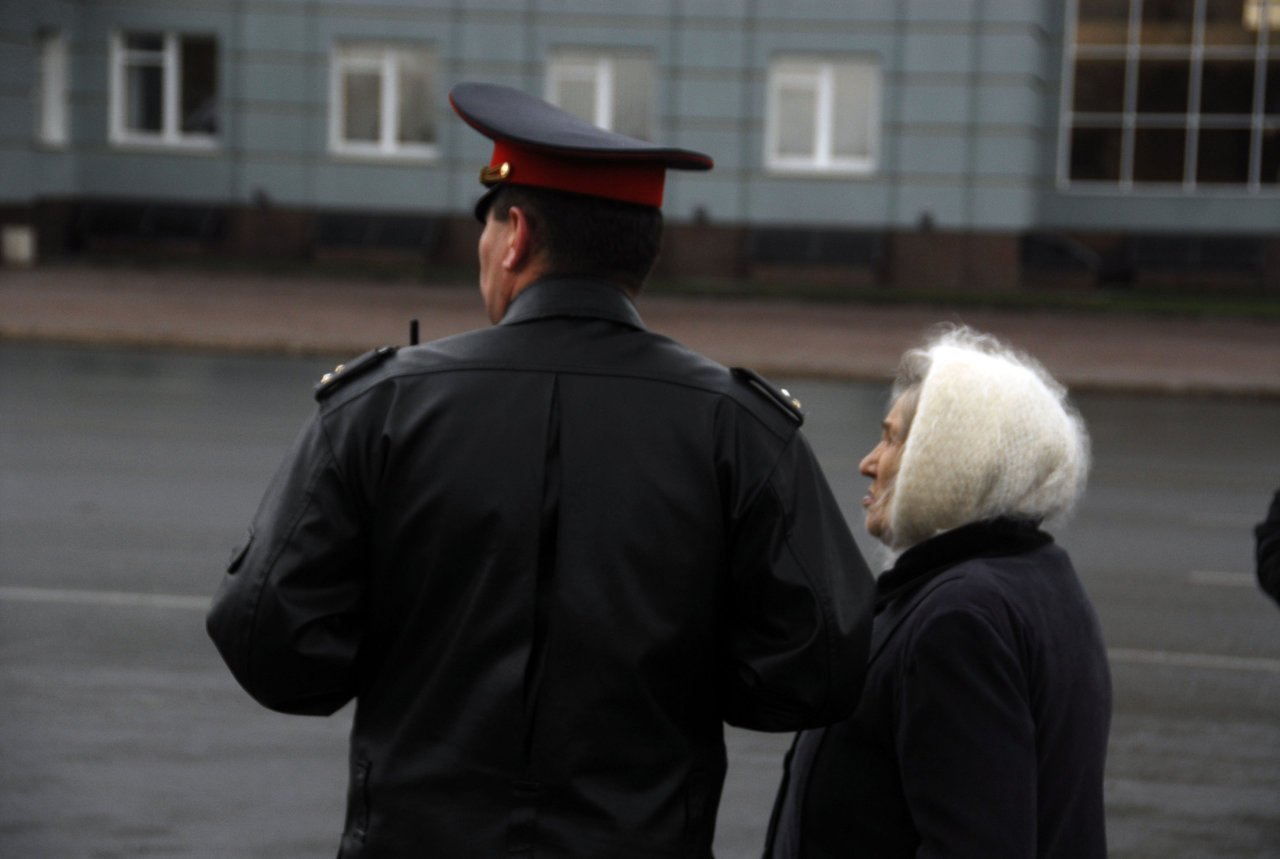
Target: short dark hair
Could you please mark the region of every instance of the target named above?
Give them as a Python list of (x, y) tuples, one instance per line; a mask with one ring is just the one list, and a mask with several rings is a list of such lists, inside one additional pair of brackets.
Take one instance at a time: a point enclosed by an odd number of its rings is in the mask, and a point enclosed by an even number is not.
[(498, 221), (505, 221), (511, 207), (520, 207), (529, 217), (535, 248), (545, 254), (549, 274), (595, 276), (619, 282), (633, 292), (638, 291), (652, 269), (660, 247), (663, 224), (662, 212), (656, 208), (583, 195), (524, 186), (507, 186), (498, 190), (488, 207)]

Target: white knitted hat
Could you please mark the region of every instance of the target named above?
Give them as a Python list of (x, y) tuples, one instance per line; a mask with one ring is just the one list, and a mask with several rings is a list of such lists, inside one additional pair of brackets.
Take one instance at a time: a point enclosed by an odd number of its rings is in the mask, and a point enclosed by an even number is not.
[(891, 548), (902, 550), (938, 534), (972, 522), (1005, 515), (1041, 520), (1067, 515), (1083, 490), (1089, 461), (1089, 442), (1082, 420), (1066, 400), (1066, 392), (1031, 358), (1016, 353), (988, 337), (963, 328), (948, 331), (915, 355), (928, 361), (915, 413), (907, 434), (889, 510)]

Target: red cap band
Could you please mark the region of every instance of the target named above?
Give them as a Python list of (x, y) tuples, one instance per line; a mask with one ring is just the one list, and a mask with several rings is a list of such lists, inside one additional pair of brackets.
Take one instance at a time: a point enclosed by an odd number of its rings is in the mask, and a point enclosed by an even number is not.
[(570, 156), (549, 153), (525, 147), (508, 140), (496, 140), (490, 166), (497, 169), (504, 163), (510, 166), (506, 178), (494, 184), (526, 185), (587, 195), (647, 206), (661, 207), (667, 165), (651, 160), (628, 160), (593, 157), (578, 154)]

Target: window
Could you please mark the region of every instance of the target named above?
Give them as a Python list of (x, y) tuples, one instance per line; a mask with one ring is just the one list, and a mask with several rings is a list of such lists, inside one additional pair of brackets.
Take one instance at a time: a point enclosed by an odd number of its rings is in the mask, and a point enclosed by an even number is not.
[(435, 54), (429, 50), (371, 45), (350, 45), (336, 48), (332, 64), (330, 141), (332, 150), (341, 154), (394, 157), (435, 157), (438, 153), (438, 74)]
[(39, 37), (38, 106), (37, 137), (40, 142), (52, 146), (64, 146), (68, 140), (67, 117), (67, 52), (65, 38), (59, 32), (42, 32)]
[(548, 66), (546, 99), (565, 110), (600, 127), (639, 139), (648, 140), (653, 139), (653, 62), (645, 55), (620, 53), (612, 54), (569, 49), (553, 52)]
[(111, 56), (111, 118), (110, 135), (112, 142), (206, 147), (214, 145), (219, 129), (218, 70), (217, 40), (210, 36), (169, 33), (127, 32), (113, 37)]
[[(1245, 26), (1254, 30), (1259, 30), (1263, 16), (1263, 9), (1266, 4), (1267, 0), (1245, 0), (1243, 13)], [(1268, 26), (1271, 31), (1280, 31), (1280, 3), (1271, 0), (1266, 12)]]
[(880, 71), (877, 63), (865, 60), (825, 61), (783, 59), (773, 63), (769, 72), (766, 126), (766, 167), (781, 172), (824, 172), (865, 175), (876, 170), (880, 117)]
[(1064, 185), (1118, 189), (1166, 187), (1184, 190), (1219, 188), (1280, 191), (1280, 0), (1075, 0), (1068, 7), (1070, 37), (1064, 81), (1061, 174)]

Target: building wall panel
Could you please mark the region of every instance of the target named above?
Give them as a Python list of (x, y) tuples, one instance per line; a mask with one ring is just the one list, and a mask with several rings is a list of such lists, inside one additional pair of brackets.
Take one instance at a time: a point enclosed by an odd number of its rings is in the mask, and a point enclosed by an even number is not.
[(986, 75), (1027, 75), (1038, 76), (1044, 73), (1043, 44), (1031, 28), (1019, 31), (1011, 32), (984, 32), (978, 34), (976, 43), (977, 55), (977, 70)]
[(925, 82), (904, 85), (898, 88), (899, 97), (897, 103), (896, 119), (903, 124), (931, 123), (964, 123), (970, 118), (971, 110), (970, 96), (971, 90), (960, 81), (946, 82), (931, 78)]
[[(558, 45), (646, 51), (654, 58), (657, 130), (664, 142), (710, 152), (719, 165), (712, 175), (678, 176), (669, 184), (667, 218), (739, 224), (816, 224), (914, 230), (926, 211), (936, 228), (1016, 231), (1095, 228), (1122, 231), (1255, 231), (1280, 229), (1280, 193), (1096, 192), (1055, 187), (1064, 5), (1041, 0), (637, 0), (623, 4), (578, 0), (379, 0), (233, 2), (229, 0), (45, 0), (0, 6), (0, 203), (58, 196), (174, 195), (245, 204), (257, 194), (298, 206), (468, 212), (479, 192), (475, 170), (488, 159), (490, 144), (454, 118), (442, 96), (458, 79), (488, 80), (542, 93), (547, 54)], [(764, 168), (766, 85), (770, 61), (790, 54), (820, 57), (875, 56), (883, 72), (878, 166), (867, 177), (781, 176)], [(219, 148), (205, 155), (108, 143), (109, 37), (127, 29), (211, 33), (219, 39), (224, 114)], [(354, 40), (428, 45), (440, 57), (440, 158), (429, 162), (342, 158), (328, 152), (329, 67), (333, 45)], [(34, 142), (35, 37), (41, 26), (66, 30), (70, 49), (69, 146), (45, 151)]]
[[(450, 201), (448, 183), (442, 170), (420, 170), (407, 172), (401, 169), (375, 164), (347, 163), (332, 165), (316, 174), (313, 201), (315, 205), (330, 208), (344, 208), (399, 212), (423, 212), (447, 210), (445, 206), (432, 206), (430, 201)], [(475, 198), (479, 196), (480, 187), (477, 182)], [(359, 188), (360, 194), (353, 194)]]
[(758, 183), (751, 196), (748, 223), (808, 224), (829, 223), (846, 227), (880, 226), (884, 225), (888, 199), (887, 185), (878, 180), (774, 180)]
[(711, 73), (726, 75), (736, 75), (742, 73), (746, 41), (739, 32), (727, 32), (721, 25), (711, 26), (692, 24), (682, 20), (680, 30), (674, 37), (675, 52), (671, 61), (680, 64), (682, 73), (696, 75)]
[(270, 54), (242, 54), (236, 65), (237, 85), (243, 100), (240, 106), (247, 111), (261, 109), (265, 105), (272, 105), (275, 109), (293, 111), (327, 109), (327, 75), (320, 73), (318, 58), (300, 54), (292, 55)]
[(1014, 129), (1007, 132), (982, 134), (974, 138), (972, 149), (973, 170), (977, 176), (1018, 177), (1024, 178), (1028, 183), (1039, 179), (1041, 148), (1037, 139), (1020, 133)]
[(1019, 180), (1007, 185), (993, 185), (978, 184), (973, 190), (971, 200), (971, 229), (1018, 233), (1034, 217), (1040, 188), (1034, 182)]
[(963, 128), (954, 126), (914, 126), (902, 131), (896, 142), (898, 157), (896, 163), (898, 172), (907, 174), (960, 177), (969, 169), (970, 141)]
[(982, 0), (903, 0), (903, 10), (914, 24), (958, 24), (972, 21), (987, 10)]
[(1043, 91), (1034, 79), (1004, 79), (986, 82), (973, 96), (973, 118), (978, 122), (990, 125), (1034, 129), (1041, 128)]
[(255, 9), (250, 5), (246, 11), (237, 32), (237, 46), (239, 50), (256, 53), (307, 55), (314, 49), (311, 39), (310, 21), (301, 8), (290, 11), (269, 11)]
[(99, 150), (82, 153), (79, 157), (81, 193), (89, 197), (118, 197), (132, 199), (188, 200), (203, 202), (221, 202), (226, 200), (233, 165), (219, 153), (194, 155), (175, 154), (163, 151), (131, 150)]
[(299, 111), (259, 110), (243, 114), (239, 130), (239, 145), (242, 150), (252, 154), (299, 159), (320, 156), (327, 158), (327, 125), (326, 116)]

